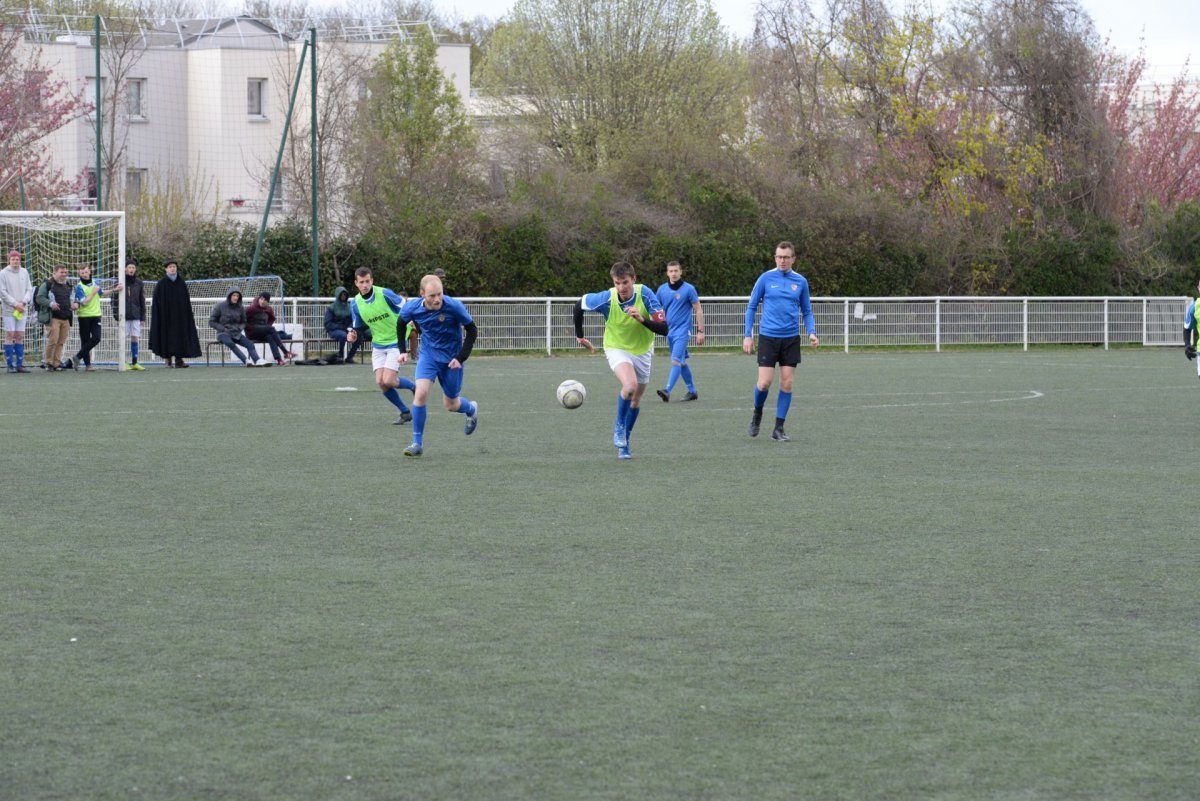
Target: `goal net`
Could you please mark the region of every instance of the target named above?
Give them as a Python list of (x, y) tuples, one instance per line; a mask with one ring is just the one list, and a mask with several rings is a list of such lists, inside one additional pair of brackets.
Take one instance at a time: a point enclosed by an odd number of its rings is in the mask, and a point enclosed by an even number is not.
[[(22, 253), (22, 264), (28, 271), (35, 290), (50, 277), (55, 267), (62, 265), (68, 269), (68, 282), (72, 287), (77, 283), (80, 267), (90, 267), (96, 284), (107, 291), (123, 276), (125, 248), (125, 212), (0, 211), (0, 247), (5, 254), (14, 249)], [(119, 302), (119, 296), (102, 299), (101, 343), (91, 352), (94, 364), (121, 364), (125, 348), (124, 326), (114, 317), (112, 303)], [(25, 343), (26, 365), (42, 363), (44, 351), (44, 332), (32, 307), (26, 318)], [(63, 349), (64, 358), (74, 355), (79, 347), (77, 319), (73, 321), (68, 340)], [(118, 308), (123, 314), (123, 303)]]
[(281, 309), (284, 305), (284, 283), (282, 277), (275, 275), (262, 275), (204, 279), (187, 279), (189, 293), (194, 303), (201, 301), (223, 301), (231, 291), (236, 290), (241, 292), (246, 303), (261, 293), (266, 292), (270, 295), (271, 301), (276, 310), (276, 314), (282, 316)]

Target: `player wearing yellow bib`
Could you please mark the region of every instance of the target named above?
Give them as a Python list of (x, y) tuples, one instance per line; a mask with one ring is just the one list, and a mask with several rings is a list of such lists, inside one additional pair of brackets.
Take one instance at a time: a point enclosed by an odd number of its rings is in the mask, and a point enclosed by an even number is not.
[(118, 293), (122, 288), (120, 282), (110, 289), (102, 290), (93, 280), (90, 266), (84, 265), (79, 268), (78, 281), (73, 292), (74, 301), (78, 304), (77, 314), (79, 325), (80, 348), (73, 358), (68, 360), (68, 364), (78, 371), (82, 365), (86, 365), (86, 371), (93, 371), (91, 353), (101, 339), (101, 328), (102, 316), (100, 298)]
[(640, 402), (649, 381), (655, 334), (666, 335), (668, 330), (665, 314), (654, 292), (636, 281), (636, 274), (632, 264), (618, 261), (609, 271), (615, 288), (583, 296), (574, 307), (573, 320), (577, 342), (593, 353), (596, 347), (583, 335), (583, 312), (595, 311), (605, 317), (604, 350), (611, 369), (621, 384), (614, 425), (613, 444), (618, 450), (618, 459), (631, 459), (629, 438), (640, 412)]
[(347, 333), (346, 341), (351, 344), (356, 342), (360, 332), (369, 328), (372, 336), (372, 362), (377, 386), (387, 400), (399, 410), (400, 416), (393, 423), (398, 426), (412, 420), (411, 412), (401, 399), (398, 388), (415, 391), (416, 385), (410, 380), (399, 375), (402, 350), (398, 328), (404, 328), (398, 313), (405, 300), (389, 289), (373, 287), (373, 271), (368, 267), (359, 267), (355, 273), (355, 285), (359, 293), (350, 304), (352, 326)]

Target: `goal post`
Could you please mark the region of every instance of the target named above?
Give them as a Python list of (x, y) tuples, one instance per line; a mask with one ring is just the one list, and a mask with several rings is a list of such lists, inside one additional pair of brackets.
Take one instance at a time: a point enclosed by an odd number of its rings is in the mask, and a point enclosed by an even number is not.
[[(50, 277), (57, 266), (65, 266), (68, 271), (68, 283), (73, 287), (77, 282), (80, 267), (90, 267), (96, 285), (106, 290), (123, 281), (126, 246), (125, 213), (120, 211), (30, 211), (0, 211), (0, 246), (5, 254), (14, 249), (22, 253), (22, 264), (28, 271), (34, 290)], [(93, 363), (114, 363), (124, 370), (126, 350), (124, 291), (101, 303), (101, 341), (92, 354)], [(28, 363), (42, 362), (44, 347), (44, 332), (31, 308), (25, 329), (26, 359)], [(77, 320), (74, 320), (64, 351), (64, 358), (76, 352), (79, 344)], [(117, 303), (118, 316), (114, 318), (111, 303)]]

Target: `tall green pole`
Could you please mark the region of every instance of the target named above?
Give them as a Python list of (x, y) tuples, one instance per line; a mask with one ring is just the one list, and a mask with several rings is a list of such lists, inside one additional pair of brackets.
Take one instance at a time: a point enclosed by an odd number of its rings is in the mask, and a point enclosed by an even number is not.
[(281, 162), (289, 131), (299, 85), (303, 72), (305, 60), (310, 44), (305, 40), (294, 82), (292, 87), (280, 145), (278, 151), (275, 165), (271, 178), (266, 205), (264, 209), (250, 271), (251, 276), (257, 275), (257, 269), (265, 236), (265, 232), (281, 167)]
[(95, 207), (97, 211), (103, 210), (102, 205), (102, 91), (101, 64), (101, 17), (97, 14), (94, 21), (95, 29), (95, 45), (94, 49), (95, 59), (95, 65), (96, 145), (95, 151), (96, 161), (96, 190)]
[(310, 29), (312, 58), (310, 66), (311, 78), (311, 141), (310, 145), (311, 157), (311, 233), (312, 293), (314, 297), (319, 295), (319, 269), (318, 214), (319, 208), (318, 185), (318, 112), (317, 103), (318, 81), (317, 40), (317, 28)]

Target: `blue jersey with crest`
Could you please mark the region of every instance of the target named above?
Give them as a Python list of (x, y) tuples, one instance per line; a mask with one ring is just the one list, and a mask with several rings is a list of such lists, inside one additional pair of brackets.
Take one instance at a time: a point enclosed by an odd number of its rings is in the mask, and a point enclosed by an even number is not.
[(463, 345), (463, 327), (473, 323), (473, 319), (463, 303), (452, 297), (444, 295), (441, 308), (434, 310), (426, 309), (422, 297), (408, 300), (400, 310), (400, 317), (407, 322), (415, 322), (420, 329), (419, 361), (431, 360), (438, 363), (448, 363), (457, 357)]
[(787, 338), (799, 335), (801, 316), (808, 335), (816, 335), (815, 321), (812, 313), (808, 282), (803, 276), (790, 270), (785, 272), (778, 269), (772, 269), (761, 275), (756, 282), (750, 297), (745, 317), (744, 336), (751, 337), (758, 305), (763, 306), (759, 327), (760, 335), (778, 338)]
[(693, 318), (693, 305), (699, 302), (698, 294), (694, 286), (684, 280), (677, 289), (673, 289), (669, 283), (664, 283), (658, 288), (656, 295), (666, 314), (668, 326), (668, 338), (690, 335)]

